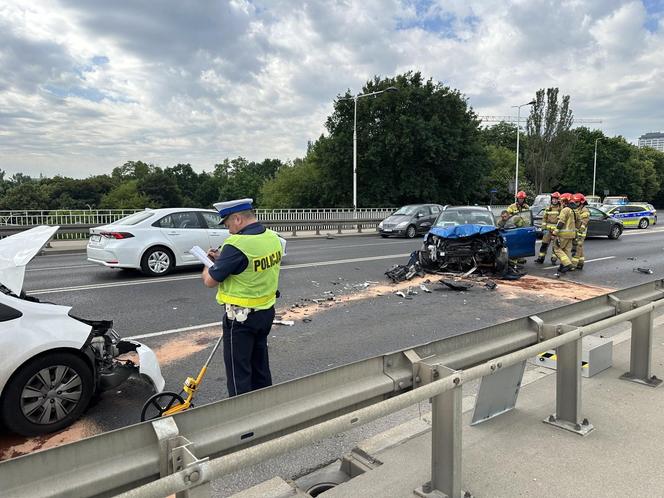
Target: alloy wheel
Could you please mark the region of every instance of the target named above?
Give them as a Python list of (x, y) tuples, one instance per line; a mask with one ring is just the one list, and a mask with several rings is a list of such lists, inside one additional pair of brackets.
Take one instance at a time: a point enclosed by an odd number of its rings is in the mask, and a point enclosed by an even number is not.
[(27, 419), (36, 424), (53, 424), (63, 419), (75, 409), (81, 398), (83, 388), (81, 378), (74, 369), (64, 365), (54, 365), (40, 370), (25, 384), (21, 393), (20, 404), (21, 411)]

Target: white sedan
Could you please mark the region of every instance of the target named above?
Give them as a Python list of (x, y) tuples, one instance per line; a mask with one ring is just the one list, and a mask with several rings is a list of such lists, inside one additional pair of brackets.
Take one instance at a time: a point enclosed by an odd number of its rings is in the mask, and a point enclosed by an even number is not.
[(165, 384), (156, 356), (150, 349), (138, 342), (120, 339), (109, 320), (89, 320), (71, 315), (69, 307), (46, 303), (25, 294), (22, 289), (26, 266), (56, 232), (58, 227), (40, 226), (0, 240), (0, 417), (8, 429), (19, 434), (29, 436), (58, 431), (73, 423), (86, 409), (96, 393), (117, 387), (129, 377), (134, 376), (147, 380), (156, 391), (162, 391)]
[(132, 214), (111, 224), (90, 229), (90, 237), (87, 247), (87, 259), (91, 262), (114, 268), (140, 269), (149, 276), (159, 276), (169, 274), (176, 266), (195, 265), (200, 264), (196, 257), (189, 252), (194, 245), (206, 250), (211, 247), (219, 247), (229, 235), (228, 230), (220, 226), (221, 218), (215, 210), (179, 208), (166, 208), (164, 209), (150, 209)]
[[(148, 209), (130, 215), (111, 224), (90, 229), (90, 237), (87, 247), (87, 261), (114, 268), (138, 269), (150, 276), (160, 276), (168, 274), (177, 266), (200, 265), (199, 261), (190, 251), (194, 245), (204, 249), (220, 247), (229, 235), (228, 230), (219, 225), (222, 220), (219, 214), (213, 210), (192, 208), (165, 208), (161, 209)], [(280, 237), (284, 256), (286, 253), (286, 241)]]

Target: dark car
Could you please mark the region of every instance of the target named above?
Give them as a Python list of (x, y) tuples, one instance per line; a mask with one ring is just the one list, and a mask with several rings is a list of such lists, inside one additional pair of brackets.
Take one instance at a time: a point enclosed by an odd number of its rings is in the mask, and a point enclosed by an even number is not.
[[(610, 239), (618, 239), (623, 232), (623, 223), (607, 214), (601, 210), (594, 207), (588, 206), (590, 213), (590, 217), (588, 227), (587, 236), (606, 236)], [(543, 235), (541, 227), (544, 209), (541, 209), (535, 216), (534, 221), (539, 237)]]
[(501, 226), (497, 226), (494, 215), (489, 207), (475, 206), (446, 206), (425, 238), (424, 244), (420, 254), (420, 263), (426, 270), (463, 272), (484, 269), (500, 273), (506, 270), (508, 259), (528, 257), (535, 255), (535, 228), (532, 223), (532, 216), (530, 210), (516, 214), (506, 220)]
[(442, 206), (437, 204), (415, 204), (403, 206), (387, 218), (380, 222), (377, 229), (381, 237), (387, 237), (391, 235), (404, 236), (408, 238), (413, 238), (418, 234), (426, 233), (442, 210)]

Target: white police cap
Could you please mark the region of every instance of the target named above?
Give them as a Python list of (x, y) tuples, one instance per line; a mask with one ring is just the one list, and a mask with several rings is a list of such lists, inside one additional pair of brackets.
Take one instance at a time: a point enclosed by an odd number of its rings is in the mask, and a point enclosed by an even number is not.
[(241, 199), (215, 203), (213, 205), (223, 219), (233, 213), (243, 211), (254, 209), (252, 205), (253, 201), (254, 200), (250, 198)]

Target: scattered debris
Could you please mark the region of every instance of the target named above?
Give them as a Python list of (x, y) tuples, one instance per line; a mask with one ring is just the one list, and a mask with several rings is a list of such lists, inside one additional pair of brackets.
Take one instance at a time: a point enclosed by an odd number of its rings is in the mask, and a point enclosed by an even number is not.
[(403, 291), (399, 291), (395, 292), (395, 296), (396, 295), (400, 297), (405, 298), (406, 296)]
[(293, 326), (294, 325), (294, 321), (292, 320), (286, 320), (274, 319), (273, 322), (273, 324), (289, 326)]
[(638, 272), (646, 274), (652, 274), (654, 273), (652, 269), (648, 268), (646, 268), (638, 267), (633, 270), (634, 272)]
[(473, 283), (469, 282), (466, 282), (458, 280), (452, 280), (444, 279), (439, 281), (446, 286), (456, 291), (466, 291), (472, 287), (473, 287)]
[(312, 319), (311, 318), (305, 318), (302, 320), (304, 323), (308, 323), (312, 322)]
[(484, 286), (490, 290), (495, 290), (497, 287), (497, 283), (491, 280), (487, 280)]
[(326, 235), (326, 239), (335, 239), (335, 237), (328, 233)]
[(421, 285), (420, 283), (420, 289), (424, 291), (426, 293), (432, 293), (432, 291), (422, 283)]
[(406, 280), (410, 280), (416, 276), (423, 277), (425, 274), (419, 261), (418, 260), (418, 251), (414, 251), (411, 255), (407, 265), (395, 265), (388, 270), (385, 274), (393, 283), (398, 283)]
[(628, 260), (634, 261), (638, 259), (635, 257), (627, 257), (627, 261)]
[(408, 287), (406, 294), (408, 296), (417, 295), (418, 293), (419, 292), (415, 291), (410, 287)]

